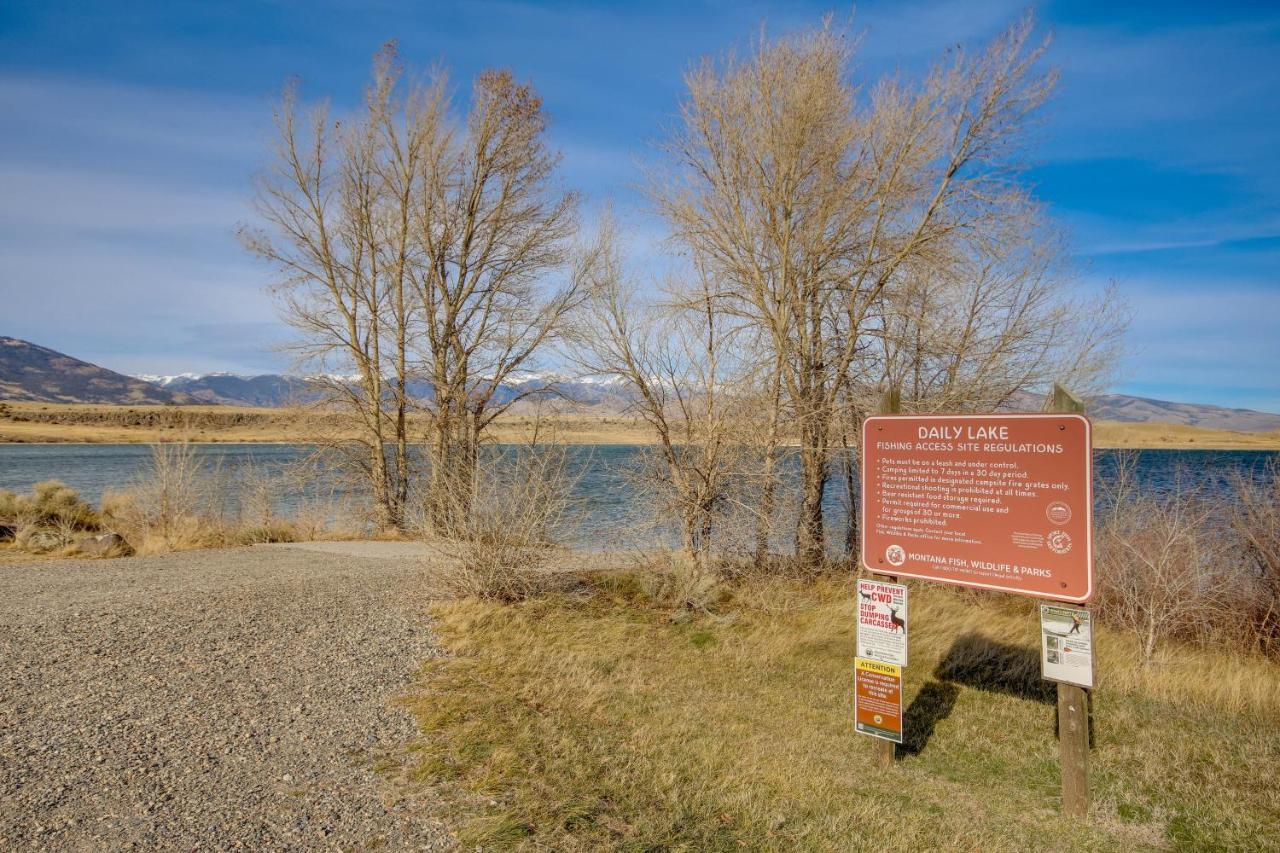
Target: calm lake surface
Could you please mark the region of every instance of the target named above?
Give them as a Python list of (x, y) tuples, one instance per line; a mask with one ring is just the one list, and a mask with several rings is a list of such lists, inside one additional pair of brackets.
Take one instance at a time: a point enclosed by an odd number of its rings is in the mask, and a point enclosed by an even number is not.
[[(105, 491), (123, 489), (150, 471), (151, 449), (147, 445), (0, 445), (0, 489), (27, 491), (35, 482), (57, 478), (78, 491), (83, 497), (97, 505)], [(635, 510), (640, 502), (628, 474), (644, 458), (645, 448), (631, 445), (577, 445), (566, 448), (577, 476), (576, 491), (582, 510), (579, 532), (583, 544), (605, 547), (616, 543), (622, 527), (632, 531), (637, 520)], [(1261, 477), (1269, 461), (1280, 460), (1278, 451), (1146, 450), (1127, 452), (1136, 455), (1136, 479), (1141, 488), (1161, 493), (1177, 488), (1178, 482), (1214, 491), (1226, 489), (1236, 474)], [(281, 444), (199, 444), (198, 451), (210, 467), (216, 467), (233, 483), (238, 472), (251, 471), (274, 476), (302, 462), (313, 452), (310, 446)], [(842, 477), (835, 477), (828, 492), (828, 514), (834, 536), (843, 529), (845, 499)], [(1100, 450), (1095, 452), (1095, 477), (1101, 482), (1113, 477), (1122, 451)], [(307, 499), (306, 490), (294, 487), (277, 496), (278, 510), (288, 515)], [(313, 481), (326, 479), (323, 466)]]

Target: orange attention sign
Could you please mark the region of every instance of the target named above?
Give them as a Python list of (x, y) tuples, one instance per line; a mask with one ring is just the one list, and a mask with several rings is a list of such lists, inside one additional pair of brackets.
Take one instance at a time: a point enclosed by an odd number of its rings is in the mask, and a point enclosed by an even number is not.
[(903, 743), (902, 676), (902, 667), (877, 661), (857, 658), (855, 662), (855, 728), (857, 732), (899, 743)]
[(1092, 486), (1091, 424), (1084, 416), (1072, 414), (1030, 414), (1022, 415), (892, 415), (866, 418), (863, 429), (861, 525), (863, 565), (870, 571), (1064, 601), (1085, 602), (1093, 595)]

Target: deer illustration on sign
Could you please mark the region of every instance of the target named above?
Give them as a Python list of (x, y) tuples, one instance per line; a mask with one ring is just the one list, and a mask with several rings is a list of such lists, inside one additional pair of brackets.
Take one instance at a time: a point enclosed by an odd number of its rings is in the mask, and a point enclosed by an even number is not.
[(896, 631), (901, 630), (905, 633), (905, 620), (904, 620), (898, 616), (898, 608), (894, 607), (890, 607), (890, 619), (893, 625), (893, 630)]

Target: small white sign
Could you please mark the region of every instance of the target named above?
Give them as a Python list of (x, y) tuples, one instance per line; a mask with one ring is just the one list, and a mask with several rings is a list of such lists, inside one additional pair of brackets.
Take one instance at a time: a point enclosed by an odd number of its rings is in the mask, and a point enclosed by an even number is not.
[(1086, 609), (1054, 604), (1041, 604), (1042, 664), (1042, 677), (1047, 680), (1092, 688), (1094, 684), (1091, 619), (1091, 613)]
[(857, 634), (856, 657), (906, 667), (908, 659), (908, 591), (905, 585), (861, 578), (857, 583)]

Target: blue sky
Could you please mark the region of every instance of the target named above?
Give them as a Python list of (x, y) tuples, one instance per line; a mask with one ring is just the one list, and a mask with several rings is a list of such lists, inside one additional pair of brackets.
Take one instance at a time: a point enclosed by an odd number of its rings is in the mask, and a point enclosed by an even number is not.
[[(269, 274), (234, 241), (236, 223), (251, 221), (252, 174), (262, 166), (270, 134), (270, 106), (287, 76), (299, 76), (306, 96), (330, 96), (339, 107), (357, 102), (372, 54), (385, 39), (398, 38), (404, 58), (418, 67), (444, 61), (461, 88), (484, 66), (507, 65), (540, 88), (552, 117), (553, 142), (564, 152), (564, 180), (584, 190), (594, 206), (610, 198), (638, 242), (652, 243), (662, 233), (634, 189), (652, 144), (676, 110), (683, 72), (695, 58), (746, 43), (763, 25), (775, 33), (817, 23), (825, 10), (850, 15), (863, 38), (857, 72), (867, 81), (893, 69), (915, 74), (948, 45), (988, 39), (1028, 7), (1019, 2), (868, 2), (852, 6), (729, 2), (627, 3), (422, 2), (92, 3), (8, 0), (0, 6), (0, 333), (26, 338), (124, 372), (269, 371), (288, 366), (270, 347), (287, 336), (264, 289)], [(1063, 80), (1036, 139), (1029, 178), (1072, 235), (1082, 289), (1116, 280), (1136, 312), (1120, 391), (1158, 398), (1280, 410), (1280, 4), (1064, 3), (1033, 6)]]

